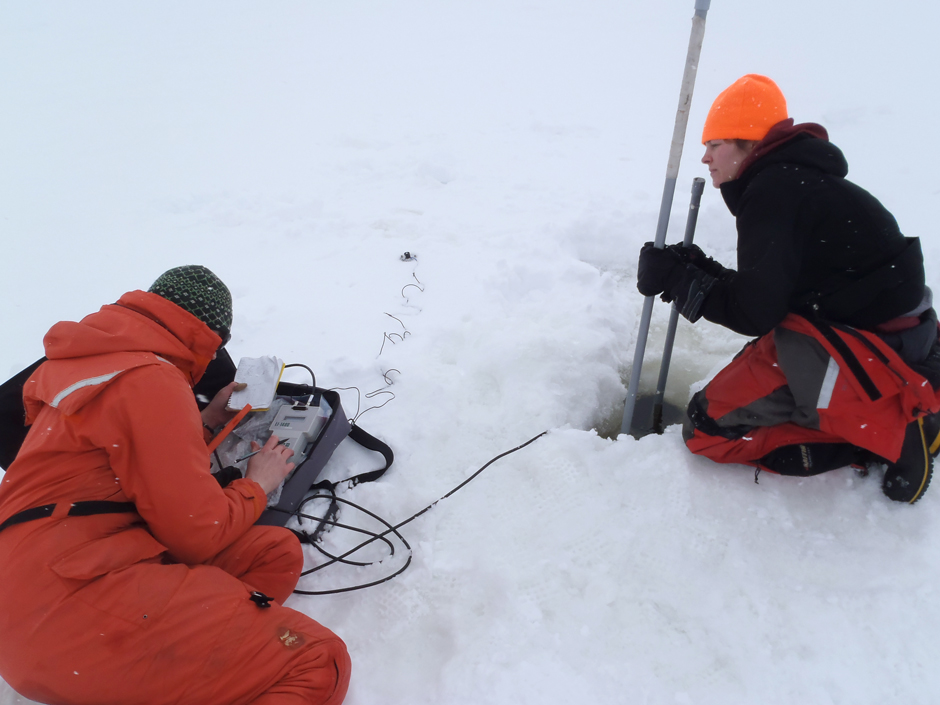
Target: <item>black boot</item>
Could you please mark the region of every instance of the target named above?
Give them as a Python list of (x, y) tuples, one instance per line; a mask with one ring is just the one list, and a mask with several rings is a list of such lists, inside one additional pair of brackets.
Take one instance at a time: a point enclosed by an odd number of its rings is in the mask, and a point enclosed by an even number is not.
[(849, 443), (807, 443), (780, 447), (764, 456), (758, 461), (762, 467), (782, 475), (797, 476), (810, 476), (851, 465), (864, 464), (865, 451)]
[(940, 412), (923, 417), (923, 429), (928, 451), (931, 457), (936, 457), (940, 451)]
[(927, 438), (924, 419), (918, 419), (908, 425), (899, 459), (893, 463), (888, 463), (883, 483), (883, 492), (892, 500), (914, 504), (923, 494), (931, 481), (933, 459), (930, 449), (931, 442)]

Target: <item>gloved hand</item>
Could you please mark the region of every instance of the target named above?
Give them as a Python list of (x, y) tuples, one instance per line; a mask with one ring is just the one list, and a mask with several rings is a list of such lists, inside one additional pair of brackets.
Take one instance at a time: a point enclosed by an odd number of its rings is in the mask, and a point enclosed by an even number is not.
[(672, 251), (679, 257), (682, 262), (696, 266), (712, 277), (719, 279), (729, 271), (715, 260), (704, 253), (698, 246), (694, 244), (686, 246), (680, 243), (672, 244), (665, 248)]
[(681, 281), (687, 267), (677, 252), (669, 248), (661, 249), (656, 248), (652, 242), (647, 242), (641, 249), (638, 263), (637, 288), (645, 296), (652, 296), (665, 292), (669, 293)]
[[(728, 271), (693, 245), (687, 249), (679, 244), (662, 249), (655, 248), (652, 242), (648, 242), (641, 249), (638, 267), (637, 289), (647, 297), (662, 293), (661, 299), (667, 303), (675, 301), (680, 313), (694, 324), (702, 315), (702, 304), (718, 280), (699, 265), (699, 262), (715, 267), (722, 272)], [(682, 259), (696, 257), (696, 262), (686, 262)]]
[(697, 260), (707, 258), (707, 256), (698, 246), (694, 244), (687, 246), (681, 243), (676, 243), (665, 247), (665, 249), (672, 251), (685, 263), (698, 264)]

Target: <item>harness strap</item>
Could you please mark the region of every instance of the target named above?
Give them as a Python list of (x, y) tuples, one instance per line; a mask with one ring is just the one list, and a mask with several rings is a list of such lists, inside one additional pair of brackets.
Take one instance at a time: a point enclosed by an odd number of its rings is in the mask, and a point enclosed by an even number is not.
[[(87, 516), (103, 514), (127, 513), (136, 512), (136, 507), (133, 502), (117, 502), (102, 500), (92, 500), (72, 503), (66, 515), (71, 516)], [(53, 503), (24, 510), (13, 515), (0, 524), (0, 531), (14, 525), (34, 520), (51, 517), (58, 504)]]
[(807, 318), (810, 323), (818, 330), (840, 355), (847, 366), (872, 401), (876, 401), (883, 396), (858, 359), (846, 343), (835, 331), (831, 326), (824, 322)]
[(849, 326), (845, 326), (840, 324), (832, 324), (834, 328), (854, 337), (861, 342), (893, 373), (900, 379), (904, 386), (907, 386), (908, 382), (901, 373), (897, 371), (891, 363), (890, 359), (876, 346), (874, 342), (857, 330)]

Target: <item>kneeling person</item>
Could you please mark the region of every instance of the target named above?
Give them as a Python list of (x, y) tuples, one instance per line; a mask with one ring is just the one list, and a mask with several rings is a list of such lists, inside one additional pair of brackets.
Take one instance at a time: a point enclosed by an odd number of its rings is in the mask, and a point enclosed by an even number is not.
[(755, 339), (691, 401), (683, 434), (689, 450), (723, 463), (743, 463), (785, 475), (812, 475), (852, 464), (888, 463), (882, 489), (891, 499), (913, 503), (923, 495), (932, 474), (932, 457), (940, 448), (940, 394), (940, 351), (937, 321), (925, 279), (919, 239), (903, 237), (893, 216), (869, 193), (846, 179), (847, 161), (820, 124), (793, 124), (782, 91), (767, 77), (750, 74), (739, 79), (716, 99), (707, 116), (702, 138), (709, 175), (736, 219), (738, 270), (727, 269), (695, 247), (672, 246), (658, 250), (649, 243), (641, 250), (637, 286), (644, 295), (664, 294), (691, 322), (703, 318)]

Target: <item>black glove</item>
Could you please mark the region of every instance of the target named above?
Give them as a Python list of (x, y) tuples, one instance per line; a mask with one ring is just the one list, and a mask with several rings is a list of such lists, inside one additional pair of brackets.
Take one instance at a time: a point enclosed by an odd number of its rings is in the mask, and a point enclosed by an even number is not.
[(648, 242), (641, 249), (638, 267), (638, 277), (637, 288), (644, 296), (651, 296), (662, 293), (661, 299), (667, 303), (674, 301), (681, 314), (693, 323), (702, 316), (702, 304), (718, 279), (694, 263), (682, 261), (684, 257), (694, 257), (717, 267), (723, 272), (727, 271), (716, 262), (704, 255), (700, 249), (694, 246), (687, 248), (677, 245), (662, 249), (655, 248), (652, 242)]
[(678, 243), (665, 248), (676, 254), (682, 262), (696, 266), (707, 274), (717, 279), (721, 279), (729, 271), (714, 259), (706, 255), (698, 246), (693, 244), (688, 246)]
[(653, 296), (664, 292), (668, 292), (680, 282), (685, 272), (686, 266), (682, 261), (677, 253), (668, 248), (664, 249), (656, 248), (652, 242), (647, 242), (641, 249), (639, 258), (637, 274), (637, 289), (645, 296)]

